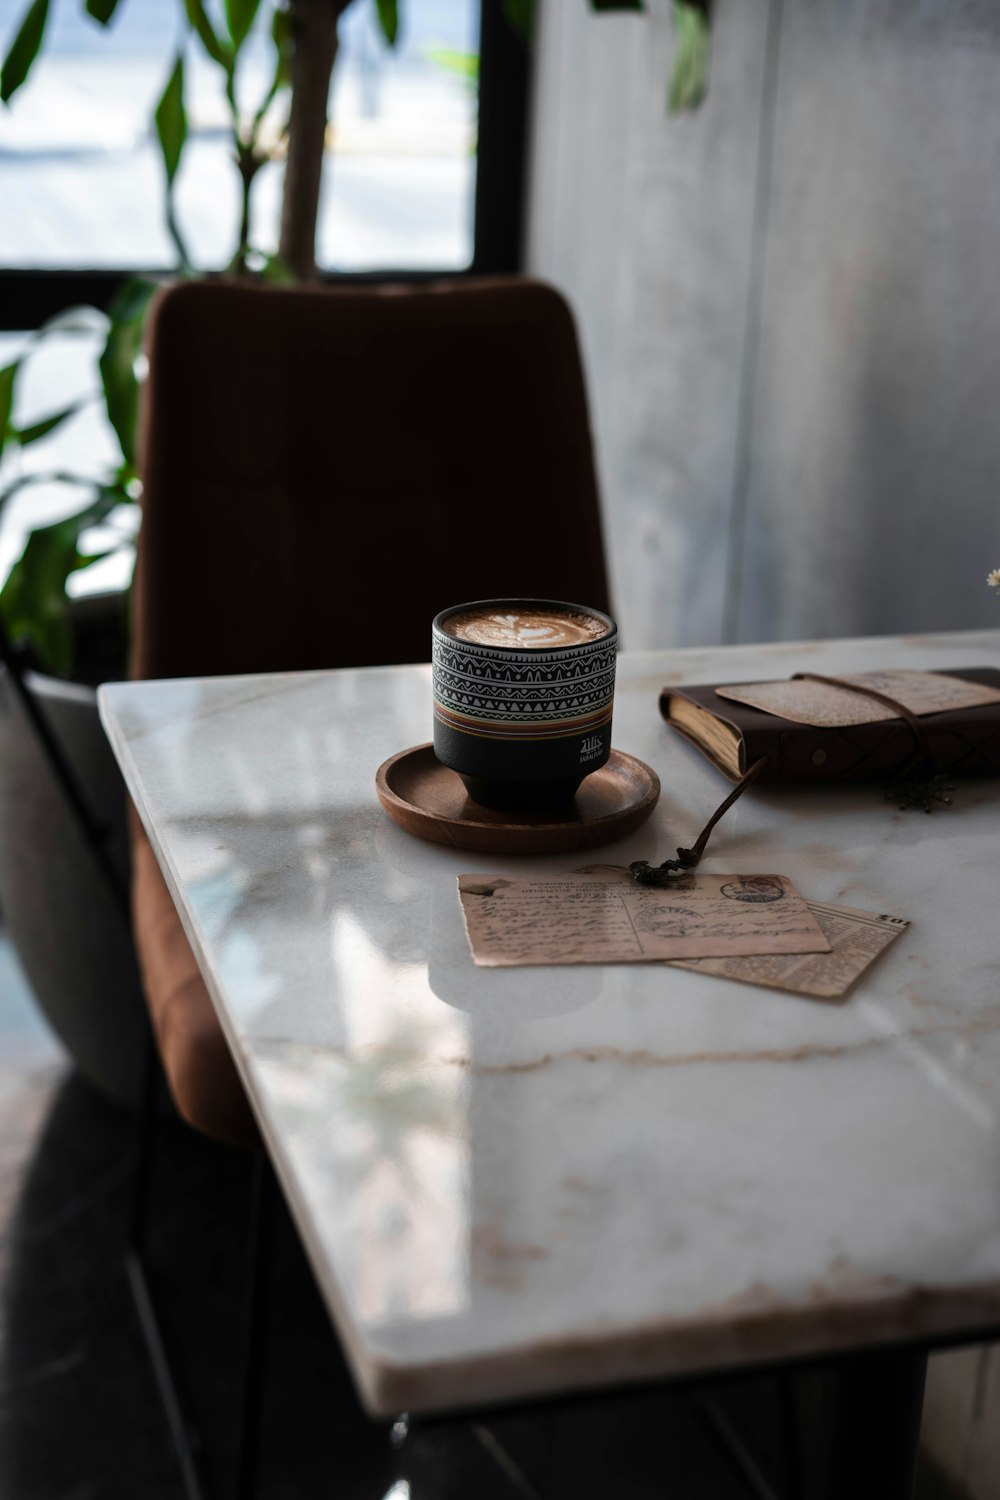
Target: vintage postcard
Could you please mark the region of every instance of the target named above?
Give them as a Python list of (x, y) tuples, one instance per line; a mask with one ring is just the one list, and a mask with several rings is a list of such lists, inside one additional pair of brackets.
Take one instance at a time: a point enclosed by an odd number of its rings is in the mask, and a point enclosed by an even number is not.
[(836, 1000), (844, 998), (875, 960), (910, 924), (901, 917), (815, 902), (806, 903), (830, 943), (830, 952), (798, 955), (766, 955), (674, 961), (675, 966), (747, 983), (785, 990), (821, 999)]
[[(820, 727), (840, 727), (891, 720), (900, 717), (892, 709), (861, 693), (853, 693), (826, 683), (800, 679), (786, 679), (779, 681), (728, 685), (715, 688), (718, 696), (774, 714), (794, 722)], [(899, 670), (851, 674), (841, 679), (879, 692), (894, 699), (917, 716), (1000, 702), (1000, 691), (985, 685), (938, 673)]]
[(494, 967), (586, 963), (617, 963), (743, 955), (829, 953), (831, 945), (801, 896), (785, 876), (769, 874), (685, 875), (666, 888), (639, 886), (623, 870), (609, 869), (606, 876), (588, 871), (546, 878), (513, 878), (482, 873), (458, 876), (459, 893), (475, 964)]

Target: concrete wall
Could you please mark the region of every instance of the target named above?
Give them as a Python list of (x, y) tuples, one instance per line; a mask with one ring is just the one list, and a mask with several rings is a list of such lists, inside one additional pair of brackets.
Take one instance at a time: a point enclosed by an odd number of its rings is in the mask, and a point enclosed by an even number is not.
[(618, 611), (629, 647), (1000, 625), (1000, 603), (985, 586), (985, 572), (1000, 564), (1000, 5), (993, 0), (717, 0), (710, 97), (695, 116), (668, 116), (664, 107), (673, 29), (667, 0), (650, 0), (645, 14), (594, 15), (584, 0), (542, 0), (537, 43), (528, 265), (566, 291), (579, 319), (590, 385)]

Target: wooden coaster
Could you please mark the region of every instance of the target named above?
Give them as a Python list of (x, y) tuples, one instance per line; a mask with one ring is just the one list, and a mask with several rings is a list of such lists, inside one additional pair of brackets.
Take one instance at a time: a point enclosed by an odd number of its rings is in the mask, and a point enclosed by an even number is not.
[(397, 825), (420, 838), (453, 847), (500, 854), (573, 852), (622, 838), (646, 821), (659, 799), (660, 781), (654, 770), (636, 758), (613, 749), (608, 764), (586, 777), (572, 802), (560, 813), (517, 814), (486, 809), (470, 799), (459, 776), (437, 760), (429, 743), (400, 752), (379, 766), (375, 787), (384, 810)]

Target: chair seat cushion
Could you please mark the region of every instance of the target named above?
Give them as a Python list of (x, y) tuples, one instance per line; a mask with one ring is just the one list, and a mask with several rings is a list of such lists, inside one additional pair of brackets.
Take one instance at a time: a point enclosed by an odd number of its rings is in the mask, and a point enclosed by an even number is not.
[(260, 1147), (260, 1136), (214, 1008), (171, 897), (146, 834), (133, 817), (132, 840), (132, 895), (134, 931), (149, 1009), (165, 1074), (178, 1112), (191, 1125), (210, 1136), (244, 1147)]

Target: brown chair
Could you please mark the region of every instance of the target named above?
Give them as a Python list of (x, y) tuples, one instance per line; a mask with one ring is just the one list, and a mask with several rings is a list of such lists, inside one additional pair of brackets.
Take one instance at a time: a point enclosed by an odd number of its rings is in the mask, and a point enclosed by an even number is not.
[[(143, 433), (143, 518), (136, 578), (131, 675), (146, 678), (385, 664), (429, 659), (431, 618), (446, 604), (499, 595), (556, 597), (608, 608), (608, 592), (584, 385), (573, 319), (558, 292), (530, 280), (506, 279), (350, 290), (263, 289), (216, 282), (180, 284), (160, 294), (152, 316)], [(215, 1137), (247, 1146), (258, 1139), (254, 1121), (199, 972), (147, 839), (133, 819), (133, 915), (146, 992), (164, 1070), (181, 1116)]]

